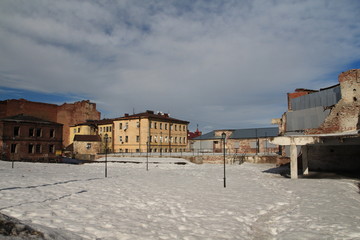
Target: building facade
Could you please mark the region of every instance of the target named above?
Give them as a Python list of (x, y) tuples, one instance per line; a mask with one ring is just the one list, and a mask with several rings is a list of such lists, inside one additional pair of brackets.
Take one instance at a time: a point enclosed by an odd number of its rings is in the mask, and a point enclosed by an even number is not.
[(69, 140), (70, 130), (70, 126), (84, 122), (88, 120), (100, 120), (100, 112), (96, 110), (96, 104), (92, 103), (88, 100), (81, 101), (73, 103), (65, 103), (61, 105), (51, 104), (38, 102), (34, 102), (23, 99), (12, 99), (8, 100), (0, 101), (0, 118), (18, 115), (18, 114), (22, 114), (35, 117), (41, 119), (52, 122), (55, 122), (63, 124), (63, 146), (67, 147), (70, 143)]
[(178, 152), (182, 152), (186, 151), (187, 145), (187, 134), (189, 122), (173, 118), (171, 118), (168, 114), (158, 113), (156, 114), (152, 111), (148, 110), (147, 112), (131, 115), (125, 114), (124, 117), (114, 119), (113, 124), (113, 146), (114, 152), (148, 152), (146, 151), (157, 153)]
[[(353, 69), (339, 74), (338, 79), (339, 84), (326, 88), (318, 90), (313, 90), (305, 94), (299, 95), (287, 95), (292, 97), (288, 98), (288, 110), (283, 115), (281, 119), (274, 119), (274, 123), (278, 124), (281, 131), (281, 137), (276, 138), (271, 142), (286, 146), (284, 153), (291, 160), (291, 178), (297, 178), (298, 170), (298, 165), (301, 166), (303, 174), (308, 174), (309, 170), (326, 171), (345, 171), (349, 172), (360, 171), (360, 134), (360, 69)], [(298, 164), (298, 159), (302, 160)]]
[[(262, 154), (277, 153), (279, 150), (279, 146), (270, 143), (270, 138), (273, 137), (278, 136), (279, 131), (278, 128), (270, 127), (272, 128), (263, 128), (241, 129), (237, 129), (215, 130), (206, 134), (200, 136), (193, 139), (194, 142), (191, 147), (191, 151), (206, 153), (207, 152), (224, 152), (224, 146), (227, 153), (242, 154)], [(223, 133), (225, 133), (225, 139), (221, 138)], [(224, 139), (225, 141), (225, 147), (224, 144)]]
[(44, 120), (30, 116), (21, 114), (11, 117), (7, 117), (0, 119), (0, 150), (2, 153), (2, 159), (18, 161), (48, 161), (57, 160), (57, 156), (61, 154), (62, 146), (62, 141), (63, 125), (61, 124)]

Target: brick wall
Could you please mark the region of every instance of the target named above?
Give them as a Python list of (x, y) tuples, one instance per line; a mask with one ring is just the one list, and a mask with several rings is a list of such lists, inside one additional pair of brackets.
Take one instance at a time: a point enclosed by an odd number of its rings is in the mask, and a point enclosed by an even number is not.
[(84, 122), (87, 120), (100, 120), (100, 112), (96, 110), (96, 104), (86, 100), (69, 104), (65, 103), (60, 106), (53, 104), (44, 103), (28, 101), (24, 99), (17, 100), (14, 99), (10, 100), (0, 101), (0, 118), (22, 114), (32, 116), (49, 121), (55, 122), (63, 124), (63, 145), (65, 146), (69, 145), (69, 126)]

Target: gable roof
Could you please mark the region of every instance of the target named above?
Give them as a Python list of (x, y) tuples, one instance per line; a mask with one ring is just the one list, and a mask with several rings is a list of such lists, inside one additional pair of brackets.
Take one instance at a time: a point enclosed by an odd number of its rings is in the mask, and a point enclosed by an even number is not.
[(101, 142), (101, 137), (98, 135), (75, 135), (74, 137), (74, 141), (93, 142)]

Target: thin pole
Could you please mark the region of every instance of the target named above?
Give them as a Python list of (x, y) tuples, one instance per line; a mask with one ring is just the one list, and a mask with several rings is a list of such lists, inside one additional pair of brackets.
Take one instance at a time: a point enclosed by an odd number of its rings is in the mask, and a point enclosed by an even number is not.
[(147, 142), (147, 153), (146, 157), (147, 161), (146, 162), (146, 170), (148, 171), (149, 170), (148, 165), (148, 154), (149, 150), (148, 152), (149, 148), (149, 142)]
[(105, 178), (107, 178), (107, 143), (108, 139), (106, 136), (105, 141)]
[(225, 160), (225, 138), (223, 138), (223, 154), (224, 162), (223, 160), (224, 164), (224, 188), (226, 188), (226, 169), (225, 165), (226, 167)]

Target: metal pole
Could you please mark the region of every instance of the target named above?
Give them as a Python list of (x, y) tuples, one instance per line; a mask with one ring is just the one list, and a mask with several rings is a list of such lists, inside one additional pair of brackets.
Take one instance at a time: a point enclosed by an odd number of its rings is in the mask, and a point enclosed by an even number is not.
[(107, 147), (108, 139), (107, 135), (105, 135), (105, 178), (107, 178)]
[(225, 151), (225, 137), (224, 139), (224, 144), (223, 148), (224, 148), (224, 188), (226, 188), (226, 168), (225, 165), (226, 167), (225, 161), (226, 156), (225, 158), (226, 155), (225, 154), (226, 154)]
[(149, 146), (149, 142), (145, 143), (147, 144), (147, 149), (146, 160), (147, 158), (146, 165), (146, 170), (148, 171), (149, 170), (148, 167), (148, 156)]

